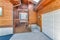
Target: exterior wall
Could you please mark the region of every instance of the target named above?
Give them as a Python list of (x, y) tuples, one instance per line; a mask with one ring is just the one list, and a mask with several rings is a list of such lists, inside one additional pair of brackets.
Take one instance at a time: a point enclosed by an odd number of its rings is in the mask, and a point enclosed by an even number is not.
[[(28, 15), (28, 20), (29, 24), (34, 24), (38, 22), (36, 22), (37, 20), (37, 14), (33, 9), (33, 7), (32, 7), (27, 11)], [(17, 9), (14, 9), (14, 19), (16, 19), (16, 16), (18, 20), (19, 15), (18, 17), (18, 14), (19, 12), (16, 10), (19, 8), (15, 8)], [(21, 21), (16, 20), (19, 21), (15, 23), (17, 23)], [(22, 12), (24, 11), (23, 9)], [(33, 6), (33, 5), (32, 4), (32, 6)], [(16, 13), (17, 13), (17, 14), (16, 15)]]
[(42, 16), (41, 15), (54, 10), (59, 9), (60, 9), (60, 0), (51, 0), (53, 1), (48, 4), (42, 9), (38, 11), (38, 16), (40, 16), (40, 18), (38, 18), (38, 20), (37, 24), (40, 25), (40, 26), (42, 30)]
[(37, 20), (37, 14), (36, 16), (37, 13), (35, 11), (31, 10), (29, 10), (29, 24), (35, 24)]
[(32, 9), (34, 8), (33, 4), (30, 4), (29, 7), (29, 24), (35, 24), (37, 21), (37, 13)]
[[(13, 25), (12, 27), (13, 23), (13, 5), (7, 0), (0, 0), (0, 7), (4, 8), (2, 9), (3, 11), (2, 16), (0, 16), (0, 36), (8, 35), (9, 34), (13, 34)], [(2, 32), (2, 30), (3, 30), (3, 31)], [(8, 31), (7, 32), (7, 30), (8, 30)]]
[(13, 6), (10, 2), (6, 0), (4, 1), (5, 0), (0, 0), (0, 7), (4, 8), (3, 9), (2, 17), (1, 15), (0, 18), (0, 27), (5, 26), (12, 26), (13, 18), (12, 20), (13, 15), (12, 17), (13, 11)]

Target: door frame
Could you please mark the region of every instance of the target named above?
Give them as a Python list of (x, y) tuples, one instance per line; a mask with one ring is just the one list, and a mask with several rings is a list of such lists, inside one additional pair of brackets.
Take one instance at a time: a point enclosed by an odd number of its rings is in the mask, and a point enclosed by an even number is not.
[[(28, 14), (28, 25), (29, 23), (29, 12), (28, 11), (24, 11), (23, 9), (23, 11), (18, 9), (19, 8), (16, 9), (18, 14), (20, 13), (18, 12), (23, 12)], [(14, 9), (13, 12), (13, 34), (15, 34), (15, 28), (16, 28), (14, 24)]]

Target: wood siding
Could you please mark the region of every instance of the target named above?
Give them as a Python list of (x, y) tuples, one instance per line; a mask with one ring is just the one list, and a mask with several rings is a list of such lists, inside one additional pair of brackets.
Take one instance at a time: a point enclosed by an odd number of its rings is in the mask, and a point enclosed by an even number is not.
[(60, 0), (52, 0), (52, 2), (51, 2), (42, 9), (38, 11), (38, 16), (41, 16), (41, 18), (38, 18), (38, 23), (37, 21), (38, 24), (38, 26), (39, 24), (42, 30), (42, 14), (55, 10), (60, 9)]
[(11, 26), (13, 22), (12, 16), (13, 14), (13, 6), (10, 2), (5, 0), (4, 2), (4, 0), (0, 0), (0, 7), (4, 8), (3, 9), (2, 17), (1, 15), (0, 18), (0, 27), (3, 26), (8, 26), (6, 25)]
[(37, 23), (37, 15), (36, 11), (33, 10), (34, 6), (33, 4), (30, 4), (29, 11), (29, 24), (33, 24)]

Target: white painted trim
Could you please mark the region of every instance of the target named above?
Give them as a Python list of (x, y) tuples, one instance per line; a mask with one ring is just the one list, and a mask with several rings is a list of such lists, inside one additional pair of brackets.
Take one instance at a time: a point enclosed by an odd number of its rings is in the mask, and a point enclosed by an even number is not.
[(0, 28), (0, 36), (8, 35), (9, 34), (13, 34), (13, 27), (9, 27), (7, 28)]

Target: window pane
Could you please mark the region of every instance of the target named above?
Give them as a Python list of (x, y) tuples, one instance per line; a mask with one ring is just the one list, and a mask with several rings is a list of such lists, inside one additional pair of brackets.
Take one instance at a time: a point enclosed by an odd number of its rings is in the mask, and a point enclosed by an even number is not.
[(0, 6), (0, 16), (2, 16), (2, 8)]
[(41, 0), (34, 0), (32, 1), (38, 2)]
[(19, 17), (21, 21), (22, 19), (27, 20), (28, 18), (28, 14), (26, 13), (20, 13), (20, 17)]

